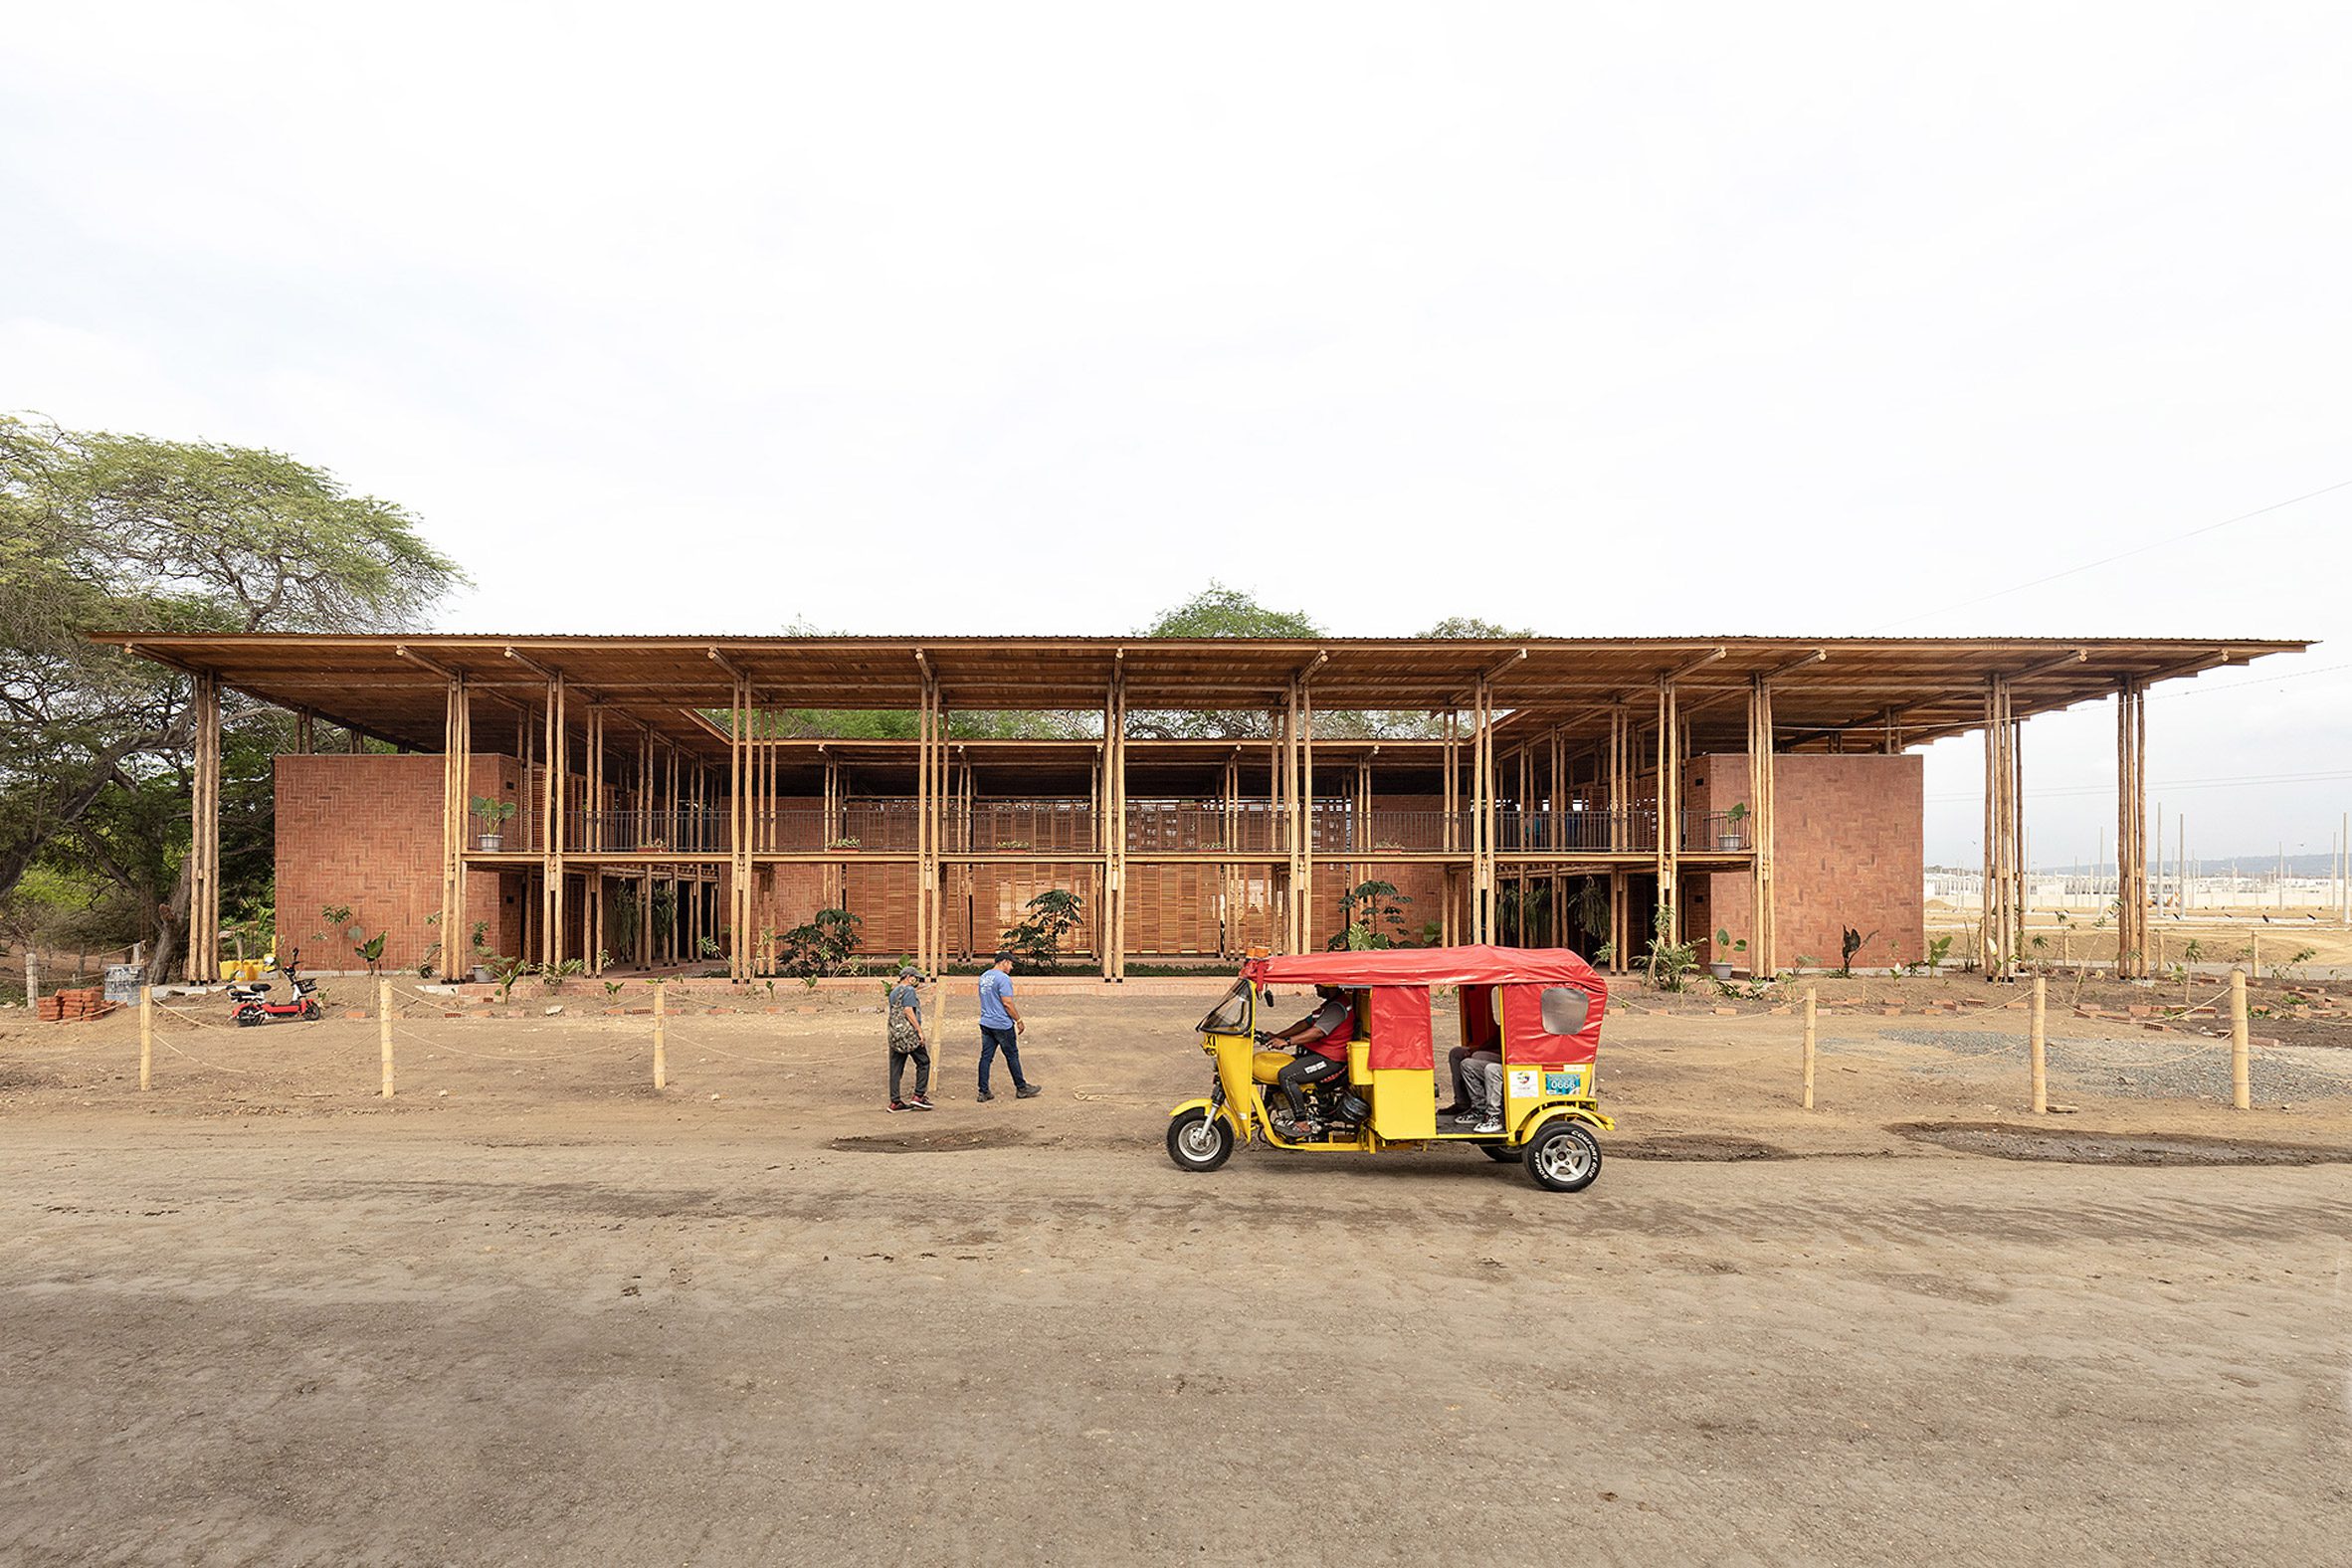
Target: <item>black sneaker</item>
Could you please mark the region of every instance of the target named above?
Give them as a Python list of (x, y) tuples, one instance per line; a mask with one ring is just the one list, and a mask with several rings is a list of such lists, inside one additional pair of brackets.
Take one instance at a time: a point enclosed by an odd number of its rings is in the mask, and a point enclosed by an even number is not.
[(902, 1101), (893, 1099), (886, 1103), (886, 1111), (893, 1113), (906, 1110), (910, 1107)]
[(918, 1094), (907, 1102), (904, 1108), (921, 1111), (930, 1111), (937, 1107), (924, 1095)]
[(1020, 1085), (1017, 1089), (1017, 1098), (1024, 1099), (1035, 1096), (1042, 1092), (1042, 1086), (1034, 1081)]
[(976, 1098), (979, 1102), (987, 1102), (992, 1101), (995, 1097), (992, 1092), (986, 1090), (982, 1090), (977, 1093)]

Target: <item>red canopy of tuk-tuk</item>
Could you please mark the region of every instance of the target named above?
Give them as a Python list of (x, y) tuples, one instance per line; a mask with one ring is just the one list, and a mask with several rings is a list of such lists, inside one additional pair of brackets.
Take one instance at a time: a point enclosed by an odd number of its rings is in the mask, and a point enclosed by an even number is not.
[(1396, 986), (1449, 986), (1528, 983), (1568, 984), (1606, 991), (1598, 972), (1572, 950), (1472, 945), (1437, 948), (1404, 948), (1330, 951), (1253, 959), (1245, 963), (1242, 974), (1260, 983), (1298, 983), (1353, 987)]
[[(1433, 1068), (1432, 988), (1450, 986), (1463, 989), (1466, 1044), (1482, 1045), (1502, 1027), (1505, 1067), (1587, 1065), (1595, 1061), (1607, 992), (1606, 980), (1574, 951), (1476, 945), (1456, 947), (1334, 951), (1252, 959), (1241, 970), (1251, 984), (1299, 983), (1366, 990), (1369, 1024), (1368, 1064), (1372, 1069)], [(1591, 999), (1568, 1033), (1554, 1034), (1540, 999), (1549, 987), (1572, 987)]]

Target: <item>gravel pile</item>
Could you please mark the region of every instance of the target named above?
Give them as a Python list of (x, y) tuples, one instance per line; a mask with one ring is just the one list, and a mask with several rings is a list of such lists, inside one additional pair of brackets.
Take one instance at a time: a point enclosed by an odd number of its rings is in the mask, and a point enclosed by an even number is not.
[[(2049, 1072), (2096, 1087), (2140, 1097), (2229, 1099), (2233, 1090), (2228, 1041), (2188, 1035), (2168, 1035), (2143, 1042), (2051, 1038), (2048, 1043)], [(2251, 1067), (2252, 1091), (2257, 1102), (2273, 1103), (2352, 1095), (2352, 1054), (2323, 1048), (2255, 1046)], [(1998, 1058), (2014, 1062), (2021, 1076), (2030, 1070), (2025, 1033), (1936, 1029), (1892, 1029), (1877, 1038), (1976, 1058)], [(1872, 1040), (1850, 1039), (1823, 1042), (1824, 1049), (1868, 1055)]]

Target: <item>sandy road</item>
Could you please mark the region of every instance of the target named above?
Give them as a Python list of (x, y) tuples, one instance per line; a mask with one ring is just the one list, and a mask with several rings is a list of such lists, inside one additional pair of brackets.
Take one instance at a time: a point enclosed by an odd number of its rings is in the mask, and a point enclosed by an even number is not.
[[(972, 1105), (960, 1053), (935, 1116), (882, 1116), (867, 1013), (682, 1022), (666, 1098), (642, 1086), (642, 1021), (419, 1024), (399, 1100), (376, 1101), (370, 1024), (183, 1038), (216, 1072), (174, 1055), (150, 1096), (124, 1077), (119, 1023), (0, 1037), (0, 1550), (8, 1562), (1118, 1562), (1148, 1560), (2017, 1561), (2351, 1562), (2352, 1165), (2127, 1170), (1983, 1158), (1889, 1132), (1905, 1118), (2016, 1118), (2018, 1063), (1903, 1044), (1877, 1022), (1839, 1020), (1816, 1115), (1792, 1108), (1787, 1019), (1612, 1018), (1603, 1091), (1626, 1122), (1598, 1185), (1563, 1199), (1463, 1151), (1319, 1160), (1247, 1151), (1206, 1179), (1173, 1170), (1157, 1147), (1166, 1107), (1205, 1076), (1184, 1035), (1198, 1001), (1037, 998), (1032, 1053), (1046, 1098)], [(2241, 1115), (2213, 1105), (2099, 1098), (2087, 1079), (2071, 1126), (2262, 1137), (2340, 1149), (2352, 1100)], [(1745, 1138), (1807, 1157), (1722, 1164), (1624, 1157)], [(972, 1137), (994, 1146), (889, 1154), (857, 1140)]]
[(2020, 1542), (2066, 1560), (2352, 1561), (2345, 1266), (2352, 1169), (2102, 1170), (1942, 1155), (1714, 1164), (1619, 1161), (1580, 1199), (1544, 1196), (1510, 1171), (1433, 1155), (1351, 1166), (1246, 1158), (1215, 1178), (1186, 1178), (1156, 1153), (1051, 1145), (885, 1157), (741, 1125), (679, 1132), (659, 1110), (619, 1110), (538, 1140), (506, 1128), (130, 1124), (116, 1117), (14, 1126), (0, 1157), (5, 1194), (0, 1531), (15, 1562), (1119, 1561), (1579, 1556), (1596, 1561), (2012, 1561)]

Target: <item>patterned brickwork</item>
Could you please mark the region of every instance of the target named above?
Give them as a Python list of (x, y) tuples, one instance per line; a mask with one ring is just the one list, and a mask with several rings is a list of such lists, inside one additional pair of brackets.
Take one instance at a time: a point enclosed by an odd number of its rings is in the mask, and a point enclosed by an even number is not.
[[(442, 936), (438, 926), (426, 923), (441, 903), (441, 758), (429, 755), (282, 755), (276, 759), (276, 867), (280, 956), (301, 949), (305, 966), (321, 970), (359, 967), (360, 962), (343, 932), (323, 932), (322, 908), (346, 904), (365, 933), (388, 932), (383, 967), (412, 969)], [(501, 953), (519, 950), (520, 903), (505, 903), (496, 873), (469, 874), (469, 920), (492, 919), (490, 944)], [(510, 758), (478, 754), (471, 763), (471, 793), (487, 795), (519, 782), (518, 765)]]
[[(1842, 929), (1850, 925), (1871, 940), (1855, 962), (1878, 968), (1923, 957), (1923, 759), (1916, 754), (1782, 755), (1777, 764), (1776, 870), (1778, 882), (1779, 963), (1792, 967), (1800, 955), (1832, 967), (1838, 962)], [(1722, 926), (1737, 938), (1746, 935), (1751, 904), (1750, 879), (1745, 874), (1690, 877), (1685, 891), (1685, 930), (1710, 950), (1712, 932)], [(1747, 763), (1744, 754), (1693, 759), (1687, 766), (1693, 809), (1721, 812), (1747, 796)]]

